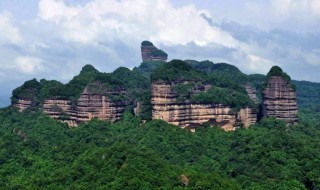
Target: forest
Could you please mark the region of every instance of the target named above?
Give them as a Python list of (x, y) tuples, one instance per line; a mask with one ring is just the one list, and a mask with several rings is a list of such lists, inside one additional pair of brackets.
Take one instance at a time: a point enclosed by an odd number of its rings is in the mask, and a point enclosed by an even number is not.
[[(113, 124), (107, 121), (92, 120), (88, 123), (82, 124), (77, 128), (72, 128), (49, 117), (40, 112), (25, 111), (21, 113), (12, 108), (5, 108), (0, 111), (0, 152), (0, 185), (1, 189), (183, 189), (316, 189), (320, 189), (320, 135), (319, 124), (314, 124), (304, 120), (298, 125), (288, 127), (284, 122), (274, 119), (263, 119), (257, 124), (252, 126), (248, 129), (239, 129), (233, 132), (226, 132), (218, 127), (207, 127), (206, 123), (195, 133), (168, 124), (157, 119), (143, 124), (140, 118), (127, 111), (121, 121)], [(180, 179), (182, 175), (187, 177), (188, 183)]]
[[(110, 88), (129, 88), (129, 96), (138, 98), (144, 103), (142, 114), (136, 117), (129, 106), (122, 119), (114, 123), (94, 119), (87, 123), (81, 123), (77, 128), (71, 128), (66, 124), (53, 119), (43, 113), (37, 104), (21, 113), (12, 107), (0, 109), (0, 189), (157, 189), (280, 189), (284, 190), (301, 189), (320, 189), (320, 84), (303, 81), (292, 81), (296, 87), (299, 110), (299, 124), (288, 126), (285, 122), (272, 118), (263, 118), (256, 124), (247, 129), (241, 128), (235, 131), (225, 132), (219, 127), (210, 127), (206, 122), (194, 133), (159, 120), (151, 120), (150, 109), (150, 91), (146, 90), (152, 80), (194, 79), (207, 82), (216, 86), (206, 93), (191, 97), (193, 102), (222, 101), (239, 106), (252, 104), (241, 85), (249, 82), (259, 90), (268, 75), (245, 75), (237, 68), (226, 63), (199, 62), (191, 60), (184, 62), (177, 60), (170, 65), (160, 61), (143, 63), (132, 70), (120, 68), (111, 73), (101, 73), (89, 65), (85, 66), (79, 75), (66, 84), (56, 81), (30, 80), (13, 92), (12, 102), (21, 96), (37, 98), (40, 105), (45, 97), (67, 97), (75, 100), (86, 85), (102, 81)], [(188, 93), (189, 86), (177, 86), (175, 90), (182, 94)], [(211, 96), (218, 93), (222, 94), (219, 99)], [(234, 99), (226, 96), (229, 92), (234, 94)], [(276, 69), (275, 74), (280, 71)]]

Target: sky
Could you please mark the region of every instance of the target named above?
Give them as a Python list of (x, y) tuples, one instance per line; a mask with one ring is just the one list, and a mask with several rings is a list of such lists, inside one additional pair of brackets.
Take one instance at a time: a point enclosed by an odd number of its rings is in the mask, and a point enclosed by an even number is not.
[(131, 69), (141, 63), (140, 44), (143, 40), (149, 40), (169, 54), (169, 59), (181, 59), (210, 60), (216, 63), (223, 62), (235, 65), (243, 72), (247, 74), (257, 73), (266, 74), (273, 65), (278, 65), (294, 79), (320, 82), (320, 0), (314, 0), (204, 0), (54, 0), (0, 0), (0, 107), (8, 105), (12, 90), (21, 85), (27, 80), (35, 78), (39, 80), (43, 78), (67, 82), (80, 72), (81, 68), (88, 63), (103, 72), (111, 72), (122, 65)]

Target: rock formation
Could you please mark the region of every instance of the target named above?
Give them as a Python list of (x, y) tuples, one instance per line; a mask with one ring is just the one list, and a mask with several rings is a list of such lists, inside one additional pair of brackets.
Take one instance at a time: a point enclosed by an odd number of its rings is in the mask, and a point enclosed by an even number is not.
[(87, 88), (86, 88), (78, 100), (77, 107), (77, 111), (78, 121), (82, 122), (86, 122), (92, 119), (92, 118), (96, 118), (100, 120), (109, 120), (113, 122), (120, 120), (124, 111), (125, 111), (125, 107), (129, 104), (127, 102), (123, 101), (114, 101), (108, 96), (112, 96), (112, 95), (116, 96), (125, 93), (125, 91), (114, 91), (110, 90), (105, 94), (99, 94), (90, 92)]
[(77, 126), (77, 122), (78, 118), (76, 108), (72, 106), (72, 104), (70, 100), (56, 99), (48, 99), (44, 101), (43, 108), (44, 113), (55, 119), (59, 120), (66, 123), (71, 127)]
[(19, 108), (17, 109), (21, 112), (29, 107), (31, 107), (32, 103), (32, 101), (30, 100), (22, 99), (18, 99), (17, 102), (13, 103), (13, 107)]
[[(63, 99), (48, 99), (44, 100), (43, 105), (43, 112), (49, 116), (62, 122), (69, 123), (67, 124), (71, 127), (77, 126), (80, 122), (86, 122), (94, 118), (101, 120), (109, 120), (113, 122), (120, 120), (126, 107), (129, 103), (125, 101), (113, 100), (112, 99), (113, 96), (120, 96), (126, 93), (125, 91), (121, 90), (107, 90), (102, 93), (95, 93), (85, 88), (79, 99), (76, 102), (72, 103), (71, 100)], [(20, 110), (18, 111), (22, 111), (32, 105), (32, 101), (20, 99), (12, 105)]]
[[(276, 69), (272, 68), (267, 77), (266, 87), (263, 91), (263, 95), (262, 112), (264, 116), (269, 117), (275, 117), (278, 119), (286, 120), (285, 121), (290, 124), (294, 124), (298, 122), (298, 117), (297, 115), (298, 111), (296, 95), (295, 89), (293, 87), (290, 83), (290, 78), (285, 73), (281, 75), (279, 74), (269, 74)], [(278, 70), (282, 71), (278, 66), (277, 68)]]
[(141, 45), (141, 53), (143, 62), (152, 60), (156, 60), (167, 61), (168, 55), (163, 51), (154, 46), (151, 42), (147, 41), (143, 41)]
[(259, 100), (257, 96), (257, 92), (255, 88), (250, 84), (247, 84), (244, 86), (250, 98), (257, 104), (259, 103)]
[(243, 123), (245, 127), (248, 127), (256, 122), (257, 114), (250, 108), (242, 108), (238, 114), (232, 113), (232, 109), (229, 105), (215, 104), (194, 104), (187, 101), (183, 102), (177, 102), (178, 95), (173, 89), (175, 85), (181, 83), (181, 81), (177, 83), (175, 82), (152, 82), (152, 97), (151, 101), (152, 107), (152, 119), (160, 119), (172, 124), (180, 126), (184, 128), (189, 128), (193, 129), (199, 126), (205, 122), (208, 122), (213, 125), (218, 125), (227, 131), (234, 130), (242, 123)]

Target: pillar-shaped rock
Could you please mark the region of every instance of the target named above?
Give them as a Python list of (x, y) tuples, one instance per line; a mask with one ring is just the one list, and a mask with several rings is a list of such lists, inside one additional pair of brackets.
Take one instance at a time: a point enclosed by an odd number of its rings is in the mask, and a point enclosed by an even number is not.
[(290, 124), (294, 124), (298, 122), (298, 109), (297, 104), (296, 93), (294, 87), (290, 83), (290, 77), (285, 73), (283, 73), (280, 67), (273, 67), (268, 74), (267, 78), (266, 85), (263, 91), (263, 100), (262, 104), (263, 112), (263, 116), (268, 117), (275, 117), (278, 119), (286, 120), (285, 121)]

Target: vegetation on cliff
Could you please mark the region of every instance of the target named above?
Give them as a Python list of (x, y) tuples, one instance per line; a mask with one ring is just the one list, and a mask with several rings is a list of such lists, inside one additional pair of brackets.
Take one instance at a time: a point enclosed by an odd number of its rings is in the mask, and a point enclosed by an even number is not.
[(283, 72), (283, 70), (278, 66), (273, 66), (268, 73), (266, 77), (266, 80), (263, 86), (263, 90), (266, 87), (269, 80), (272, 76), (279, 76), (290, 84), (293, 89), (296, 90), (296, 86), (295, 85), (291, 83), (291, 78), (287, 73)]
[[(320, 104), (320, 85), (316, 83), (292, 81), (297, 87), (300, 125), (287, 127), (284, 122), (272, 118), (263, 120), (247, 129), (241, 129), (227, 133), (217, 127), (208, 128), (206, 124), (193, 133), (156, 119), (145, 123), (141, 120), (151, 120), (150, 89), (151, 80), (168, 82), (179, 81), (190, 81), (190, 83), (176, 85), (172, 88), (180, 95), (181, 101), (189, 100), (194, 103), (220, 103), (230, 105), (236, 109), (245, 106), (254, 106), (242, 85), (249, 83), (254, 85), (258, 91), (263, 81), (269, 76), (283, 76), (283, 71), (275, 66), (268, 76), (260, 75), (245, 75), (235, 67), (224, 63), (216, 64), (209, 61), (202, 62), (173, 60), (170, 64), (159, 61), (145, 62), (133, 70), (121, 67), (111, 73), (101, 73), (89, 65), (85, 66), (79, 74), (66, 84), (56, 81), (32, 80), (13, 91), (12, 102), (22, 98), (34, 100), (34, 106), (38, 106), (46, 98), (63, 98), (75, 100), (89, 84), (89, 91), (102, 94), (111, 89), (127, 89), (126, 95), (112, 97), (116, 101), (139, 101), (141, 105), (140, 116), (133, 116), (128, 109), (121, 121), (112, 124), (107, 121), (92, 120), (86, 124), (82, 124), (77, 128), (70, 129), (67, 125), (50, 118), (37, 109), (27, 110), (21, 113), (12, 108), (0, 109), (0, 183), (0, 187), (4, 189), (153, 189), (177, 189), (181, 188), (192, 189), (320, 189), (320, 145), (319, 116)], [(206, 92), (192, 94), (193, 88), (209, 83), (213, 87)], [(181, 180), (182, 175), (187, 177), (189, 182), (186, 188), (186, 182)]]
[[(68, 128), (66, 124), (60, 123), (39, 112), (31, 112), (25, 111), (20, 113), (10, 108), (0, 110), (0, 176), (0, 186), (4, 189), (139, 189), (177, 189), (181, 188), (192, 189), (319, 189), (320, 179), (319, 161), (320, 155), (320, 132), (316, 125), (307, 122), (288, 128), (285, 123), (274, 119), (263, 119), (260, 123), (249, 128), (226, 133), (219, 128), (199, 128), (196, 133), (191, 133), (187, 130), (175, 127), (159, 120), (155, 120), (142, 124), (140, 119), (127, 112), (122, 120), (114, 124), (104, 121), (93, 120), (86, 124), (82, 124), (77, 128)], [(189, 181), (188, 186), (181, 180), (180, 175), (185, 175)]]
[(154, 50), (150, 52), (150, 56), (157, 57), (162, 56), (166, 57), (169, 55), (167, 53), (162, 50), (158, 49), (157, 49), (155, 50)]
[(173, 60), (167, 63), (166, 63), (162, 66), (154, 70), (151, 76), (151, 80), (154, 81), (160, 81), (158, 80), (165, 81), (201, 81), (205, 79), (206, 77), (205, 73), (200, 71), (194, 70), (190, 64), (181, 60)]
[[(246, 76), (237, 69), (236, 67), (225, 64), (213, 64), (212, 62), (206, 61), (202, 63), (194, 62), (187, 62), (179, 60), (174, 60), (154, 70), (150, 78), (154, 81), (160, 81), (178, 83), (173, 86), (173, 91), (177, 92), (178, 96), (177, 101), (180, 102), (189, 101), (193, 103), (212, 104), (222, 104), (231, 106), (236, 110), (246, 106), (256, 108), (256, 106), (247, 94), (245, 88), (240, 84), (234, 80), (230, 80), (231, 76), (235, 77), (239, 75), (239, 78)], [(199, 84), (209, 84), (212, 86), (209, 91), (192, 94), (193, 89)], [(189, 81), (187, 84), (178, 82)], [(198, 71), (194, 68), (200, 69)]]
[(232, 90), (228, 88), (223, 88), (214, 86), (207, 92), (200, 92), (196, 94), (192, 95), (190, 100), (193, 104), (194, 103), (211, 104), (210, 103), (227, 105), (231, 106), (234, 110), (235, 111), (239, 111), (241, 107), (245, 107), (247, 106), (253, 108), (258, 108), (255, 104), (246, 93), (241, 93), (234, 90)]
[(154, 46), (152, 45), (154, 44), (149, 41), (144, 41), (140, 44), (143, 46)]

